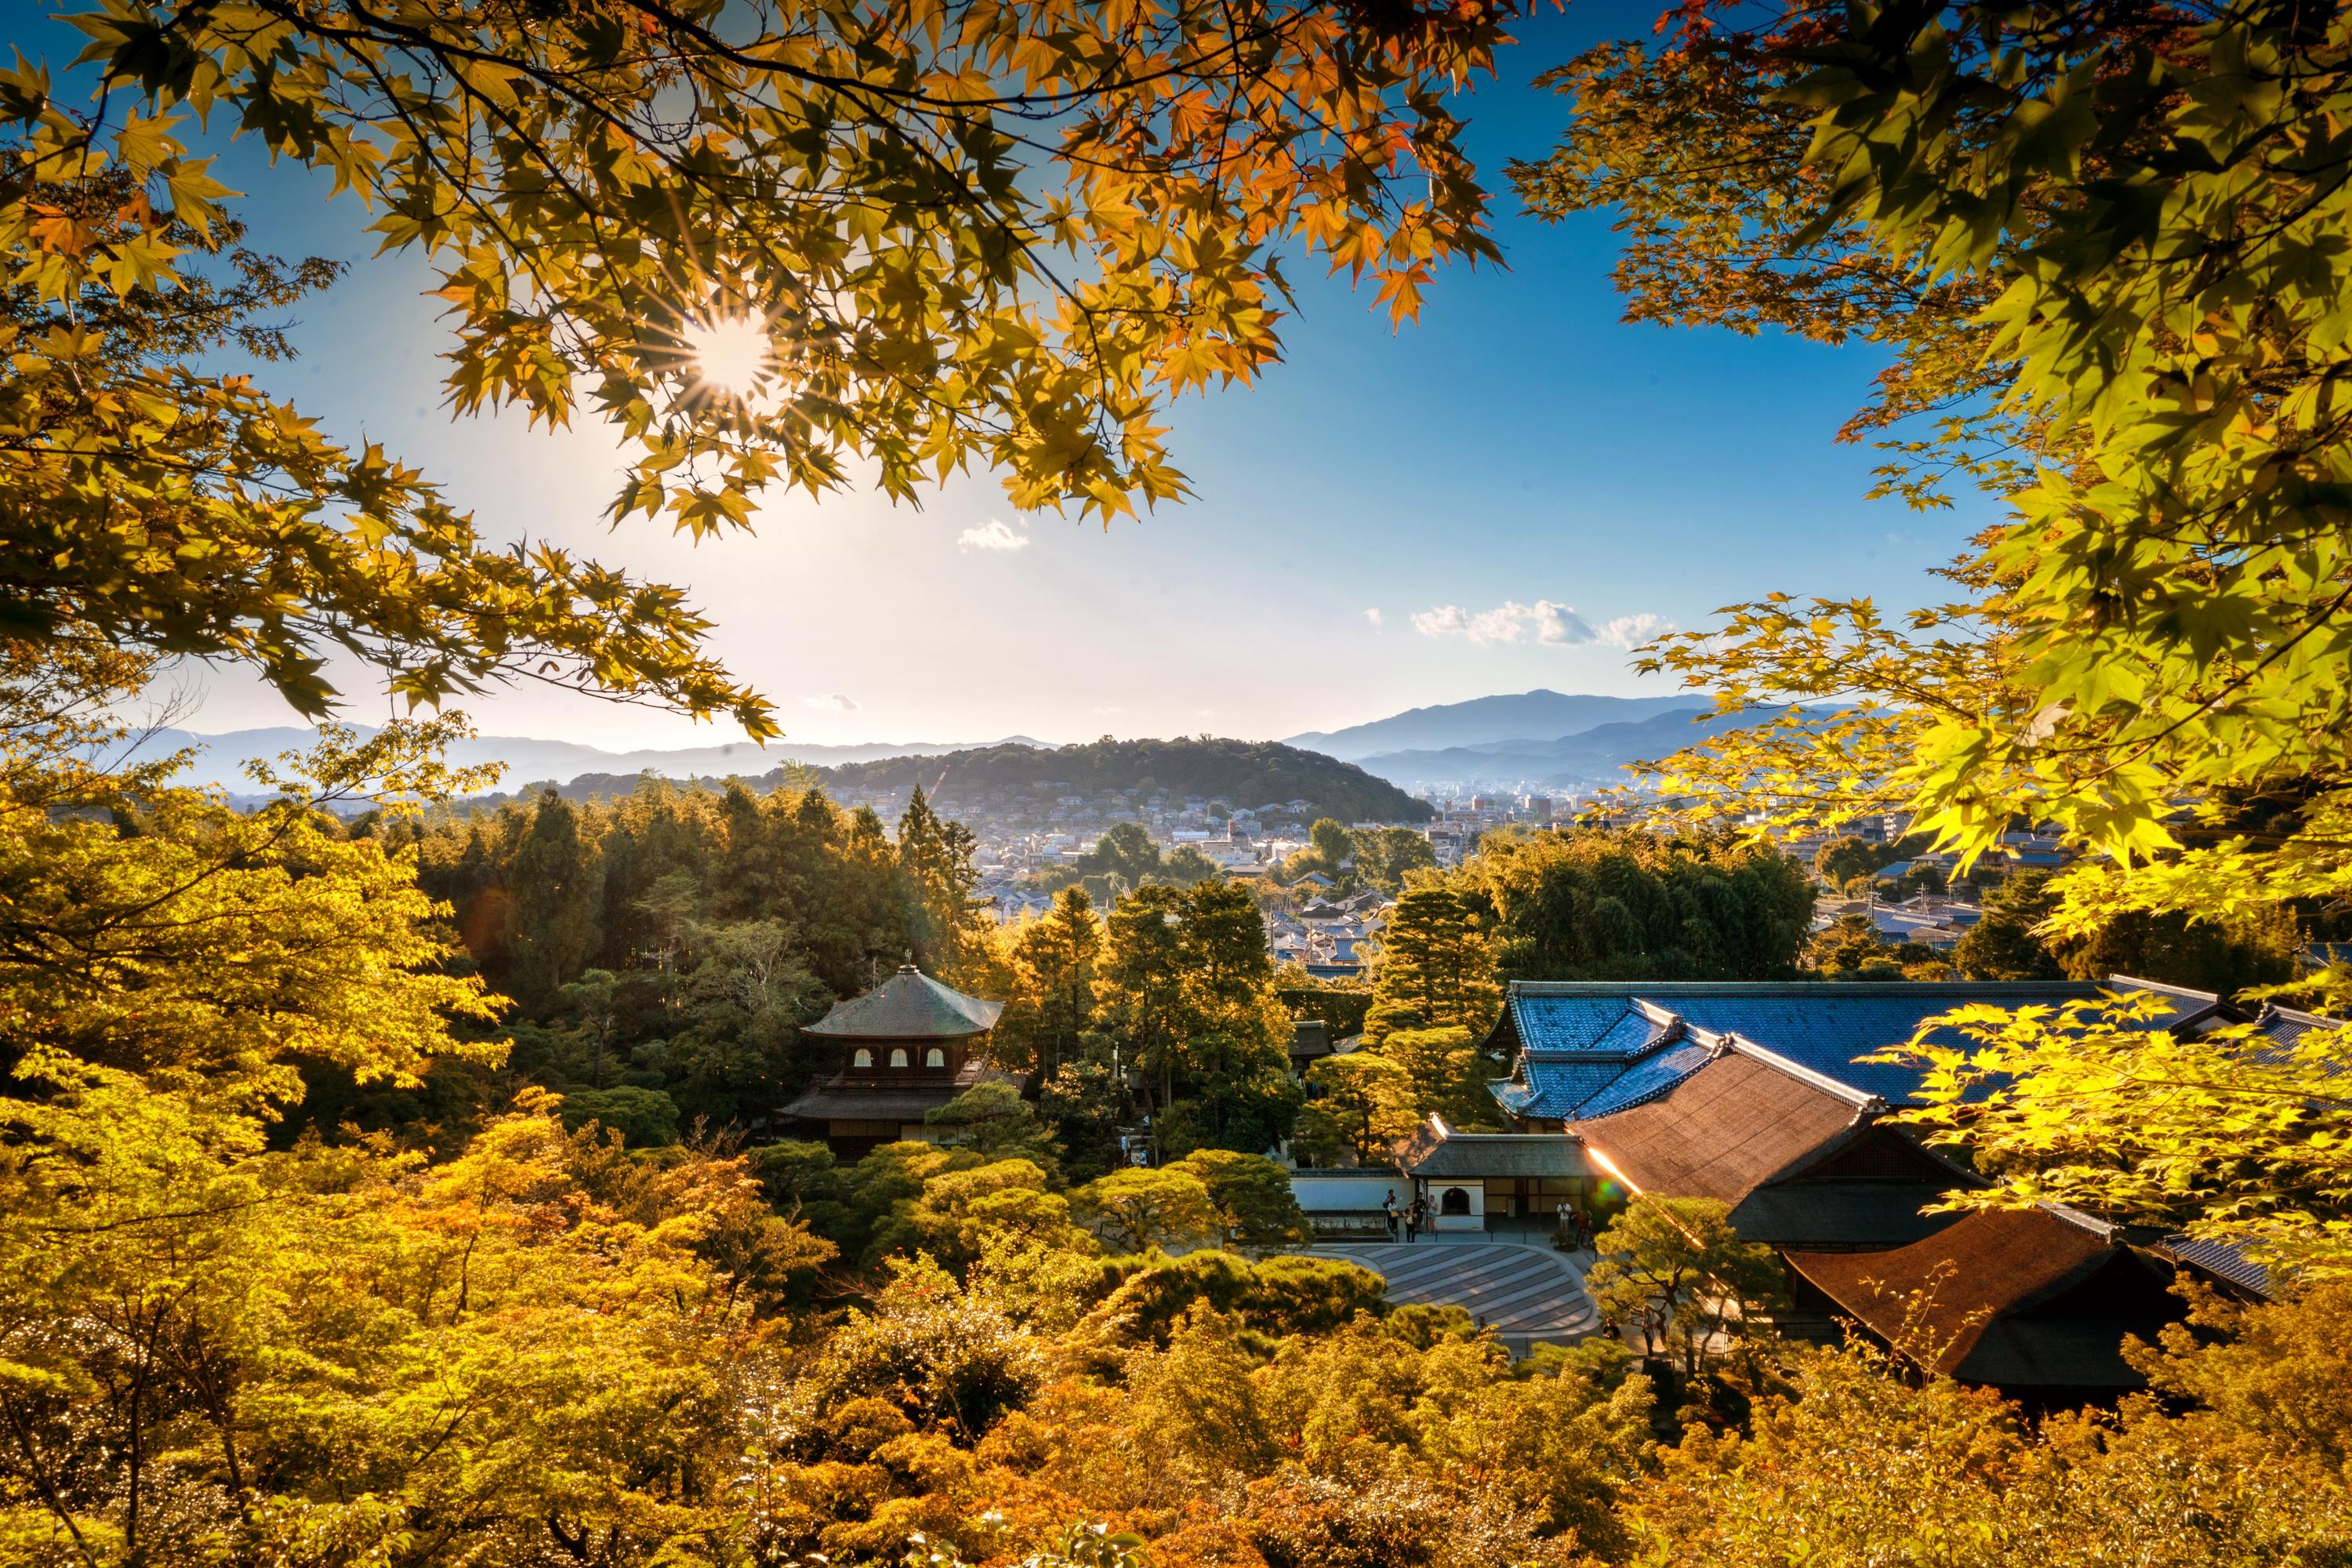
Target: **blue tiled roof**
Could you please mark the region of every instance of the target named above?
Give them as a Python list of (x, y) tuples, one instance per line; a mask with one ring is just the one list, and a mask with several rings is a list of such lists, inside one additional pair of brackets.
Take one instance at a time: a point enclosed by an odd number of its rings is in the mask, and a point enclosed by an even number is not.
[[(1705, 1049), (1691, 1043), (1661, 1049), (1672, 1034), (1633, 1005), (1638, 1000), (1676, 1016), (1686, 1026), (1713, 1035), (1737, 1034), (1811, 1069), (1897, 1105), (1912, 1100), (1921, 1070), (1909, 1065), (1870, 1063), (1857, 1059), (1908, 1041), (1922, 1022), (1969, 1002), (2013, 1007), (2095, 997), (2105, 990), (2146, 989), (2166, 997), (2170, 1005), (2159, 1024), (2210, 1005), (2210, 996), (2122, 982), (1958, 984), (1783, 983), (1780, 984), (1513, 984), (1507, 1002), (1508, 1026), (1519, 1043), (1518, 1082), (1496, 1088), (1498, 1100), (1517, 1116), (1548, 1119), (1601, 1115), (1662, 1094), (1706, 1058)], [(1957, 1043), (1957, 1033), (1941, 1031), (1930, 1038)]]
[[(2324, 1016), (2282, 1009), (2269, 1008), (2256, 1021), (2257, 1033), (2279, 1043), (2278, 1059), (2284, 1058), (2303, 1042), (2304, 1037), (2314, 1032), (2334, 1032), (2348, 1026)], [(2335, 1078), (2352, 1070), (2352, 1064), (2339, 1058), (2305, 1064), (2320, 1078)]]
[(1621, 1060), (1582, 1062), (1530, 1058), (1522, 1063), (1525, 1082), (1496, 1085), (1495, 1097), (1513, 1114), (1540, 1120), (1566, 1119), (1589, 1099), (1604, 1090), (1624, 1075), (1628, 1065)]
[(1558, 996), (1523, 997), (1515, 984), (1508, 1004), (1521, 1048), (1530, 1052), (1584, 1052), (1610, 1048), (1601, 1042), (1636, 1024), (1646, 1032), (1649, 1021), (1632, 1006), (1627, 993), (1592, 996)]
[[(1895, 1104), (1909, 1101), (1916, 1093), (1922, 1070), (1911, 1065), (1867, 1063), (1857, 1059), (1907, 1041), (1923, 1021), (1970, 1001), (2003, 1002), (1999, 995), (1957, 994), (1946, 987), (1898, 988), (1906, 994), (1877, 994), (1879, 987), (1857, 983), (1845, 988), (1857, 994), (1793, 996), (1775, 994), (1698, 997), (1676, 995), (1667, 1002), (1693, 1026), (1717, 1034), (1736, 1033), (1803, 1066)], [(1959, 1044), (1956, 1032), (1937, 1031), (1940, 1043)]]
[(1687, 1041), (1654, 1055), (1621, 1073), (1615, 1081), (1580, 1105), (1576, 1113), (1579, 1120), (1591, 1119), (1630, 1109), (1663, 1096), (1710, 1058), (1710, 1048)]

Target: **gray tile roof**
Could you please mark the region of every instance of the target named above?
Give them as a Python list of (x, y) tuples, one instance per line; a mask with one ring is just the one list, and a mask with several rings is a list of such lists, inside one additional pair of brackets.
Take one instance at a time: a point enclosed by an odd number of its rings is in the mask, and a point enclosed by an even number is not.
[(2269, 1269), (2251, 1258), (2241, 1246), (2226, 1241), (2193, 1238), (2179, 1234), (2166, 1237), (2154, 1250), (2191, 1268), (2212, 1275), (2267, 1300), (2273, 1296)]
[(1483, 1177), (1552, 1179), (1583, 1176), (1587, 1170), (1582, 1145), (1574, 1138), (1559, 1133), (1509, 1134), (1439, 1131), (1426, 1124), (1398, 1150), (1398, 1164), (1411, 1175), (1427, 1179), (1461, 1179)]
[(835, 1005), (824, 1019), (806, 1026), (805, 1034), (841, 1039), (940, 1039), (967, 1037), (992, 1028), (1003, 1010), (1003, 1003), (968, 995), (920, 973), (913, 964), (908, 964), (875, 990), (860, 997)]

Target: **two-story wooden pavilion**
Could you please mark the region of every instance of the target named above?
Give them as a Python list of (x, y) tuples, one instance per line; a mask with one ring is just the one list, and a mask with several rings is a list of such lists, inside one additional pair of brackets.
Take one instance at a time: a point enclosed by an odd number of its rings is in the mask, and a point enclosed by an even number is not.
[(925, 1115), (986, 1079), (1011, 1077), (991, 1072), (984, 1044), (1004, 1004), (970, 995), (924, 975), (910, 963), (873, 992), (838, 1005), (803, 1034), (838, 1046), (838, 1069), (782, 1109), (781, 1117), (817, 1131), (840, 1158), (855, 1159), (887, 1142), (926, 1138)]

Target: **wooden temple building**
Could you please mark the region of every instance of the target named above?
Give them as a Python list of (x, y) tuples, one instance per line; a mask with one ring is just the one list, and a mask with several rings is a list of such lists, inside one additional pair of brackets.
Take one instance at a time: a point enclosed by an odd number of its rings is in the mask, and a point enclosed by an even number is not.
[(843, 1159), (856, 1159), (887, 1142), (926, 1139), (925, 1116), (984, 1079), (1014, 1080), (989, 1068), (985, 1042), (1004, 1004), (966, 994), (923, 974), (909, 963), (876, 990), (838, 1005), (803, 1034), (838, 1047), (838, 1068), (780, 1110), (783, 1121), (800, 1124), (803, 1135), (819, 1136)]
[[(1449, 1150), (1423, 1139), (1403, 1152), (1456, 1184), (1532, 1156), (1519, 1146), (1549, 1133), (1555, 1181), (1575, 1157), (1588, 1163), (1596, 1199), (1613, 1183), (1629, 1194), (1718, 1200), (1740, 1238), (1771, 1247), (1782, 1261), (1791, 1308), (1779, 1319), (1784, 1332), (1822, 1340), (1857, 1332), (1927, 1373), (1992, 1389), (2036, 1412), (2111, 1401), (2145, 1384), (2125, 1354), (2126, 1339), (2150, 1342), (2186, 1310), (2170, 1287), (2182, 1272), (2241, 1300), (2266, 1299), (2272, 1285), (2263, 1267), (2227, 1242), (2137, 1231), (2059, 1205), (1953, 1213), (1939, 1208), (1953, 1194), (1987, 1184), (1963, 1163), (1923, 1142), (1895, 1113), (1920, 1100), (1921, 1062), (1888, 1053), (1963, 1002), (2011, 1006), (2105, 993), (2151, 995), (2163, 1010), (2142, 1026), (2188, 1035), (2245, 1021), (2286, 1047), (2326, 1021), (2270, 1010), (2251, 1018), (2214, 994), (2115, 975), (2104, 982), (1885, 984), (1513, 983), (1490, 1046), (1513, 1059), (1513, 1076), (1489, 1088), (1517, 1139), (1457, 1137)], [(1485, 1172), (1463, 1164), (1484, 1154)]]
[(2106, 1403), (2146, 1384), (2124, 1354), (2127, 1337), (2153, 1343), (2164, 1327), (2185, 1316), (2185, 1301), (2171, 1291), (2176, 1268), (2160, 1255), (2127, 1245), (2122, 1228), (2056, 1205), (2030, 1209), (1976, 1211), (1922, 1242), (1874, 1254), (1788, 1251), (1785, 1257), (1797, 1310), (1827, 1313), (1921, 1370), (1994, 1390), (2036, 1412)]

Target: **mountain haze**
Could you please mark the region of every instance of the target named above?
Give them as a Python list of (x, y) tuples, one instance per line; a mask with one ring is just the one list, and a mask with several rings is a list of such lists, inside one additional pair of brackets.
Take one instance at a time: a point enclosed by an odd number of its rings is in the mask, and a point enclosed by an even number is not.
[[(451, 745), (447, 760), (456, 766), (503, 763), (502, 786), (537, 781), (566, 782), (588, 773), (631, 775), (648, 771), (677, 780), (707, 775), (754, 777), (792, 763), (824, 767), (906, 756), (935, 756), (986, 745), (1043, 745), (1022, 736), (993, 742), (881, 742), (833, 746), (800, 744), (785, 739), (762, 747), (747, 741), (698, 748), (614, 752), (579, 742), (512, 736), (481, 736)], [(196, 754), (182, 783), (239, 792), (252, 788), (243, 765), (250, 760), (274, 761), (287, 752), (308, 750), (318, 742), (316, 731), (286, 725), (205, 735), (171, 728), (155, 731), (139, 750), (142, 756), (155, 757), (185, 748)], [(375, 726), (353, 726), (362, 737), (375, 732)]]
[(1684, 746), (1760, 721), (1754, 714), (1702, 719), (1704, 709), (1675, 710), (1637, 721), (1607, 723), (1550, 741), (1514, 740), (1473, 746), (1395, 752), (1361, 758), (1357, 765), (1400, 786), (1539, 784), (1550, 786), (1594, 787), (1627, 782), (1622, 770), (1630, 763), (1661, 757)]
[(1515, 695), (1501, 695), (1420, 708), (1331, 731), (1312, 731), (1286, 738), (1287, 744), (1351, 761), (1410, 751), (1438, 751), (1512, 742), (1538, 743), (1582, 732), (1602, 724), (1643, 721), (1671, 710), (1696, 710), (1707, 705), (1700, 694), (1635, 698), (1562, 693), (1542, 689)]

